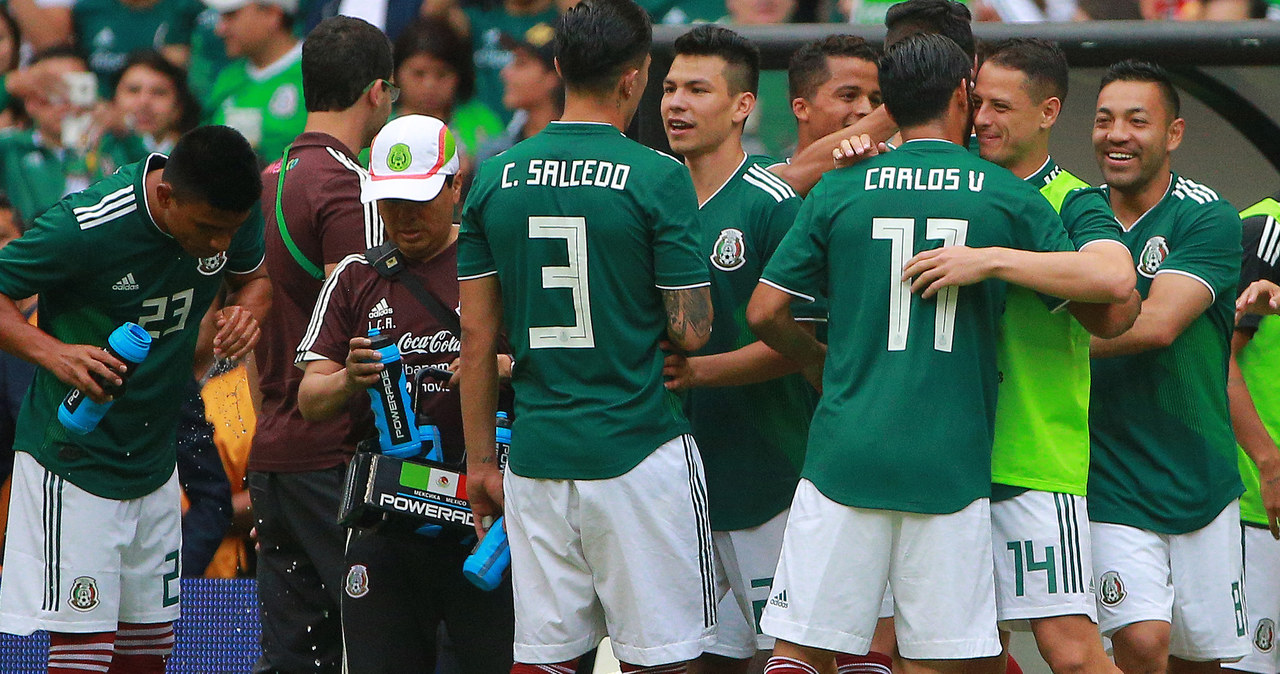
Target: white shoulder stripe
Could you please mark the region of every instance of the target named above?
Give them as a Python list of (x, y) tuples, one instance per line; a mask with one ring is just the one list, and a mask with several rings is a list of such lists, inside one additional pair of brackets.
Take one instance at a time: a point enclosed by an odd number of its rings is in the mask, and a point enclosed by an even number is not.
[(1274, 216), (1268, 216), (1258, 252), (1258, 256), (1271, 266), (1275, 266), (1278, 258), (1280, 258), (1280, 223), (1277, 222)]
[(130, 195), (133, 191), (133, 186), (130, 185), (108, 194), (95, 204), (91, 206), (83, 206), (71, 209), (78, 216), (83, 214), (92, 212), (104, 207), (109, 203), (126, 195)]
[(742, 174), (743, 180), (765, 192), (775, 199), (776, 202), (781, 203), (786, 197), (777, 187), (767, 184), (749, 172)]
[(817, 301), (815, 297), (787, 288), (777, 283), (768, 280), (764, 278), (760, 278), (759, 283), (767, 285), (787, 294), (803, 299), (809, 302)]
[(93, 219), (79, 221), (79, 225), (82, 230), (87, 230), (114, 220), (137, 211), (137, 206), (136, 200), (130, 202), (126, 207), (119, 209)]
[[(368, 264), (363, 253), (349, 255), (342, 259), (326, 279), (323, 285), (302, 340), (295, 351), (300, 354), (309, 351), (314, 345), (318, 337), (331, 296), (337, 280), (345, 268), (356, 263)], [(295, 364), (301, 361), (295, 360)]]
[(91, 210), (75, 213), (77, 220), (82, 222), (100, 217), (115, 210), (136, 203), (136, 197), (131, 193), (115, 199)]
[(787, 182), (770, 171), (758, 165), (754, 165), (749, 169), (752, 173), (765, 180), (779, 187), (787, 197), (792, 197), (797, 196), (793, 189)]

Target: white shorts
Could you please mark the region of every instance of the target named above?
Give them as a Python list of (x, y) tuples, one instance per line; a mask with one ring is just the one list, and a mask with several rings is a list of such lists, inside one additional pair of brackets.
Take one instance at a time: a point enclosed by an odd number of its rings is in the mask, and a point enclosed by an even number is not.
[(692, 437), (687, 435), (668, 441), (626, 474), (602, 480), (552, 480), (524, 478), (509, 472), (505, 478), (505, 521), (511, 549), (515, 615), (514, 659), (523, 664), (561, 663), (586, 653), (608, 635), (618, 660), (634, 665), (651, 666), (692, 660), (702, 653), (715, 634), (717, 604), (711, 534), (701, 460)]
[(66, 633), (114, 632), (120, 622), (165, 623), (179, 618), (181, 523), (179, 484), (176, 471), (162, 487), (144, 497), (122, 501), (104, 498), (89, 493), (46, 470), (27, 452), (16, 452), (15, 457), (3, 574), (0, 578), (0, 631), (26, 636), (38, 630)]
[(1244, 526), (1244, 564), (1247, 587), (1247, 609), (1249, 622), (1248, 635), (1252, 643), (1251, 653), (1238, 662), (1229, 665), (1230, 669), (1258, 674), (1275, 674), (1280, 671), (1280, 650), (1276, 643), (1276, 627), (1280, 620), (1280, 542), (1271, 537), (1269, 530), (1252, 526)]
[(880, 611), (887, 581), (892, 584), (899, 652), (909, 659), (960, 659), (996, 656), (1002, 649), (996, 626), (993, 570), (990, 553), (990, 516), (988, 499), (979, 499), (954, 514), (932, 515), (849, 507), (826, 498), (810, 481), (801, 480), (793, 501), (775, 581), (760, 625), (767, 634), (796, 644), (851, 654), (868, 653)]
[(1093, 522), (1091, 526), (1100, 631), (1108, 638), (1127, 625), (1142, 621), (1161, 621), (1171, 623), (1169, 655), (1190, 661), (1236, 661), (1249, 653), (1247, 634), (1238, 500), (1231, 503), (1210, 523), (1197, 531), (1177, 535), (1163, 534), (1117, 524)]
[(1093, 583), (1090, 531), (1085, 497), (1053, 492), (1031, 490), (991, 505), (997, 609), (1001, 630), (1028, 630), (1030, 619), (1069, 615), (1084, 615), (1097, 623), (1097, 611)]
[(722, 568), (728, 583), (728, 591), (720, 601), (717, 614), (719, 620), (717, 637), (705, 652), (735, 659), (745, 659), (753, 657), (757, 650), (772, 650), (775, 640), (759, 631), (759, 618), (769, 597), (789, 513), (785, 510), (763, 524), (746, 529), (713, 533), (718, 568)]

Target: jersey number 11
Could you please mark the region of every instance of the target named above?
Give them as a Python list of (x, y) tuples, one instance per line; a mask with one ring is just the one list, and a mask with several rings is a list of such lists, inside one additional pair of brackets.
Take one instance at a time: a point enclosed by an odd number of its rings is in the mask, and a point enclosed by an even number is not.
[[(872, 239), (891, 241), (889, 273), (889, 302), (888, 351), (902, 351), (906, 349), (911, 313), (912, 296), (910, 282), (902, 280), (903, 269), (915, 252), (915, 219), (880, 217), (872, 219)], [(934, 349), (951, 353), (959, 288), (952, 286), (940, 290), (935, 297)], [(941, 240), (944, 246), (965, 245), (969, 221), (960, 219), (944, 218), (929, 218), (925, 220), (927, 240)]]

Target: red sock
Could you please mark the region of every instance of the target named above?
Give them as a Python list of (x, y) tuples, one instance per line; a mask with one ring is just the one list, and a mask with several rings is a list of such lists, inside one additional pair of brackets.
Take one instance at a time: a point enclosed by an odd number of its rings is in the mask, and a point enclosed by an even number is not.
[(818, 674), (816, 669), (803, 661), (779, 656), (775, 656), (770, 657), (764, 669), (764, 674)]
[(115, 658), (108, 674), (164, 674), (166, 659), (172, 651), (174, 642), (173, 623), (146, 624), (120, 623), (115, 638)]
[(835, 657), (838, 674), (891, 674), (892, 659), (888, 655), (870, 650), (866, 655), (856, 655), (841, 653), (837, 653)]
[(1023, 670), (1011, 654), (1008, 654), (1007, 659), (1006, 674), (1023, 674)]
[(108, 632), (84, 634), (71, 634), (51, 632), (47, 674), (84, 674), (88, 673), (107, 674), (112, 664), (114, 633)]
[(512, 665), (511, 674), (575, 674), (579, 660), (575, 658), (574, 660), (553, 664), (534, 664), (516, 663)]
[(669, 664), (645, 667), (626, 663), (620, 663), (621, 667), (621, 672), (625, 674), (686, 674), (686, 663), (681, 662)]

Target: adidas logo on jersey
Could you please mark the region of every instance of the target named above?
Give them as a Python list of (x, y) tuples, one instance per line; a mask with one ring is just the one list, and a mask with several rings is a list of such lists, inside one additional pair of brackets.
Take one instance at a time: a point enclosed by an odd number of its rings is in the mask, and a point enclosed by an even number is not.
[(785, 589), (770, 598), (769, 604), (784, 609), (788, 607), (788, 595)]
[(378, 301), (378, 302), (368, 314), (368, 318), (373, 319), (388, 315), (393, 313), (393, 309), (389, 305), (385, 297)]
[(137, 290), (141, 287), (136, 282), (133, 273), (131, 272), (123, 277), (112, 286), (112, 290), (123, 291), (132, 291)]

